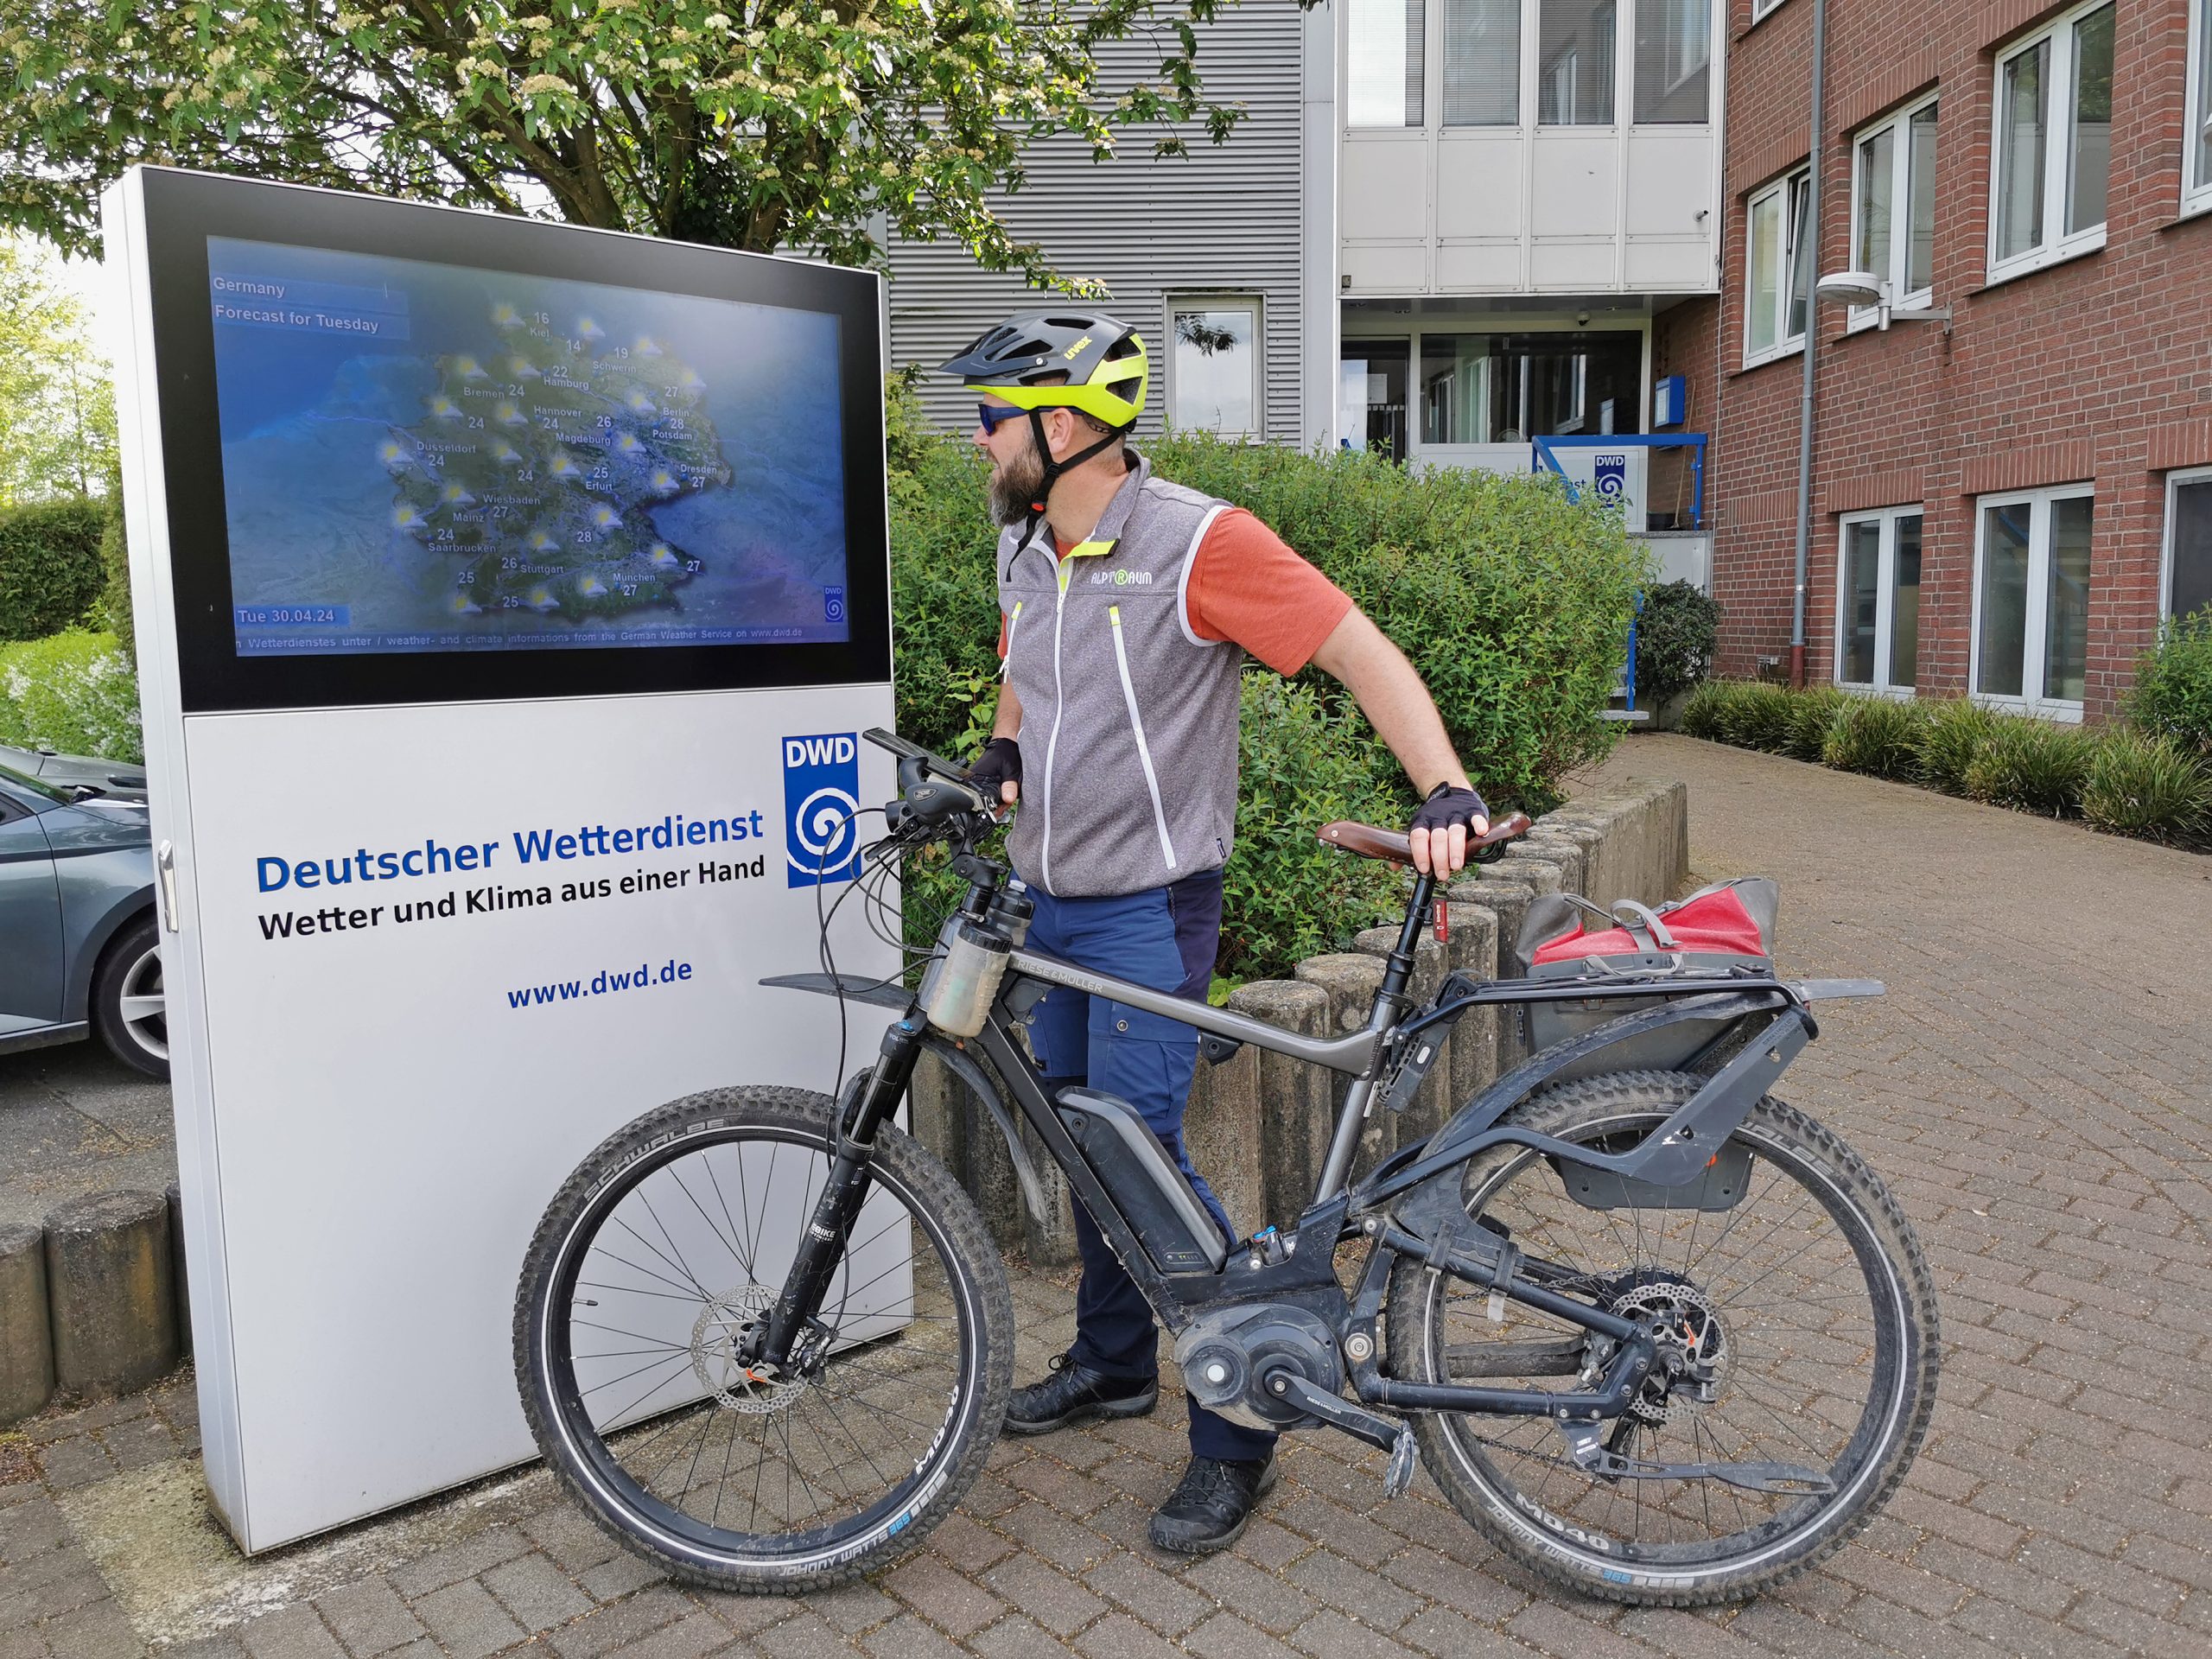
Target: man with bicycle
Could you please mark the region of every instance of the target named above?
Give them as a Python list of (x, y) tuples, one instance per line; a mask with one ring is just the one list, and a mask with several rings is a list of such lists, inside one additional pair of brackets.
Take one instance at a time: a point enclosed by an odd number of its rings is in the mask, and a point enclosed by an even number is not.
[[(1145, 405), (1149, 369), (1144, 344), (1125, 323), (1097, 312), (1060, 308), (1013, 316), (942, 366), (980, 393), (975, 442), (991, 457), (1004, 679), (992, 733), (973, 777), (1015, 804), (1006, 852), (1035, 901), (1030, 946), (1079, 965), (1203, 1000), (1215, 960), (1236, 806), (1240, 672), (1247, 652), (1284, 676), (1314, 664), (1343, 682), (1426, 798), (1408, 836), (1417, 868), (1459, 870), (1488, 812), (1458, 760), (1431, 698), (1412, 665), (1343, 592), (1248, 512), (1160, 479), (1126, 440)], [(1182, 1122), (1198, 1053), (1195, 1030), (1136, 1008), (1056, 987), (1032, 1011), (1028, 1033), (1041, 1070), (1059, 1086), (1079, 1081), (1136, 1106), (1233, 1243), (1238, 1235), (1183, 1149)], [(1075, 1343), (1044, 1380), (1014, 1392), (1007, 1431), (1021, 1435), (1152, 1411), (1158, 1400), (1157, 1334), (1151, 1308), (1079, 1205), (1074, 1217), (1082, 1262)], [(1274, 1438), (1191, 1406), (1191, 1465), (1149, 1526), (1154, 1544), (1190, 1554), (1235, 1542), (1274, 1478)]]

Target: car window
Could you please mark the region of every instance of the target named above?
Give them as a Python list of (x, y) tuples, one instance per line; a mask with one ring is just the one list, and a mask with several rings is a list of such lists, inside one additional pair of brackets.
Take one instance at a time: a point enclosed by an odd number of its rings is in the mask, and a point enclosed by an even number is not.
[(0, 779), (27, 795), (37, 797), (54, 803), (65, 804), (71, 804), (76, 798), (72, 792), (60, 789), (4, 765), (0, 765)]

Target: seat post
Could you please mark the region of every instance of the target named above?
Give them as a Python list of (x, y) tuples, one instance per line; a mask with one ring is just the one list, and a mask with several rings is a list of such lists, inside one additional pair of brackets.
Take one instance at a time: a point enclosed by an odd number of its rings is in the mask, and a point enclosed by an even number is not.
[(1414, 891), (1397, 944), (1387, 961), (1381, 991), (1383, 996), (1394, 999), (1402, 996), (1416, 966), (1415, 954), (1421, 929), (1427, 925), (1436, 885), (1433, 870), (1417, 874)]

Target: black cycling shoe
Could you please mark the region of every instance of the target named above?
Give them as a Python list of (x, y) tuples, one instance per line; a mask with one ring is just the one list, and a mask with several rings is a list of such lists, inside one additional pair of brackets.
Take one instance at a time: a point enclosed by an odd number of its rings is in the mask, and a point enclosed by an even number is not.
[(1105, 1419), (1136, 1417), (1150, 1414), (1158, 1404), (1158, 1380), (1112, 1377), (1080, 1364), (1065, 1353), (1051, 1361), (1052, 1374), (1041, 1382), (1014, 1390), (1009, 1398), (1004, 1427), (1007, 1433), (1016, 1435), (1036, 1435)]
[(1274, 1487), (1280, 1471), (1274, 1455), (1259, 1461), (1228, 1461), (1193, 1456), (1179, 1485), (1152, 1518), (1148, 1529), (1149, 1541), (1161, 1549), (1186, 1554), (1203, 1554), (1224, 1549), (1235, 1543), (1247, 1529), (1260, 1498)]

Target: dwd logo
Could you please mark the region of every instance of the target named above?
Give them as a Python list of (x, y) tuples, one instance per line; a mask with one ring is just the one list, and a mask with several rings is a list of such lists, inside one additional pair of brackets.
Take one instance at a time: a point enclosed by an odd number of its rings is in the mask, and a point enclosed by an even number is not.
[(852, 880), (857, 873), (858, 829), (856, 825), (858, 776), (856, 734), (847, 733), (783, 738), (782, 742), (786, 817), (787, 885), (793, 888)]
[(1608, 503), (1620, 503), (1624, 499), (1626, 489), (1626, 456), (1622, 454), (1599, 454), (1594, 458), (1593, 486), (1599, 498)]

